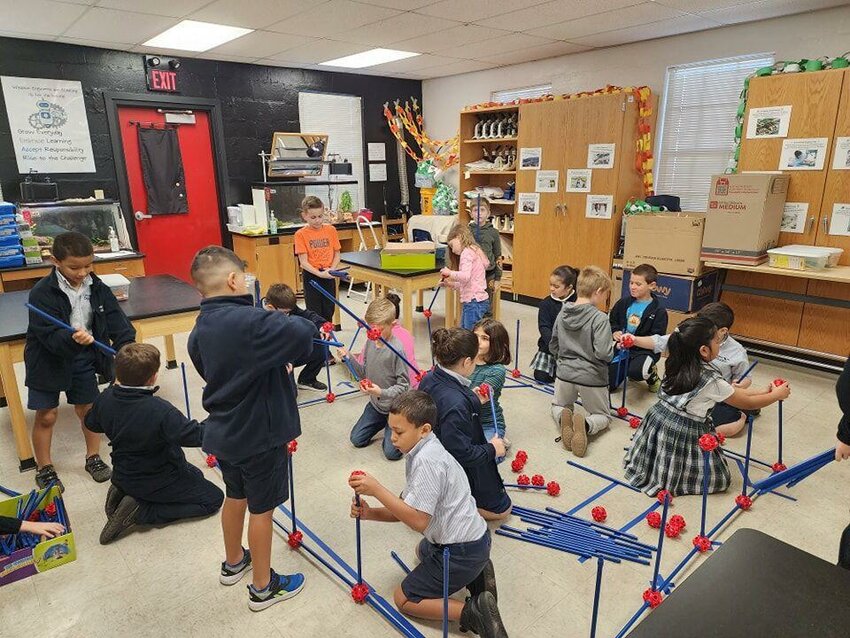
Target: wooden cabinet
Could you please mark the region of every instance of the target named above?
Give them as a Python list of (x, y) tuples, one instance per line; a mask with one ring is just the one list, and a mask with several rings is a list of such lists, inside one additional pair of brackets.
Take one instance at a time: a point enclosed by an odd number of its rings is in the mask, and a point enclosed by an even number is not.
[[(802, 315), (799, 336), (797, 344), (800, 348), (842, 356), (850, 355), (850, 309), (825, 303), (805, 303)], [(807, 296), (828, 300), (850, 302), (850, 285), (824, 281), (808, 280)]]
[(108, 274), (120, 274), (128, 278), (141, 277), (145, 275), (144, 263), (142, 259), (130, 259), (126, 260), (122, 260), (102, 262), (95, 262), (93, 266), (94, 272), (99, 275)]
[[(31, 289), (41, 278), (46, 276), (51, 272), (52, 266), (48, 261), (43, 264), (8, 270), (0, 270), (0, 293)], [(126, 259), (104, 261), (94, 261), (93, 270), (97, 275), (112, 274), (121, 274), (128, 278), (145, 276), (144, 262), (142, 253)]]

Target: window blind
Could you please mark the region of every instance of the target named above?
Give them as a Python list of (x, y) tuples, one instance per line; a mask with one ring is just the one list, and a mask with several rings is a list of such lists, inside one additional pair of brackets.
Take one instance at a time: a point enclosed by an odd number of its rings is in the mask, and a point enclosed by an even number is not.
[(517, 99), (525, 99), (538, 97), (552, 93), (552, 85), (549, 84), (491, 92), (491, 101), (498, 102), (510, 102)]
[(688, 211), (705, 211), (711, 175), (725, 172), (733, 148), (737, 109), (745, 78), (759, 68), (774, 64), (773, 54), (764, 53), (667, 67), (656, 155), (656, 193), (680, 196), (682, 209)]
[[(357, 185), (341, 185), (330, 188), (326, 186), (309, 186), (305, 188), (305, 194), (318, 196), (329, 208), (336, 208), (340, 195), (346, 190), (351, 194), (354, 211), (364, 207), (363, 195), (364, 188), (363, 135), (361, 111), (361, 98), (356, 96), (307, 92), (299, 92), (299, 111), (300, 129), (302, 133), (328, 134), (327, 158), (332, 154), (339, 155), (338, 161), (346, 160), (352, 164), (352, 178), (357, 180)], [(328, 166), (323, 169), (323, 178), (328, 176)]]

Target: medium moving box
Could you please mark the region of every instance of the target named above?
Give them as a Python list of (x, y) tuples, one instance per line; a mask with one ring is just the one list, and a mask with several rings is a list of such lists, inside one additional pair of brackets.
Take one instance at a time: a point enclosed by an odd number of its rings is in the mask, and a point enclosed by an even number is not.
[(701, 255), (705, 222), (705, 213), (662, 213), (660, 214), (640, 214), (627, 216), (625, 227), (625, 245), (623, 261), (624, 268), (631, 269), (643, 263), (652, 264), (659, 272), (682, 275), (699, 275), (702, 271)]
[(777, 245), (789, 182), (789, 176), (769, 173), (742, 173), (714, 176), (712, 180), (701, 256), (703, 260), (713, 260), (750, 265), (757, 265), (767, 260), (767, 250)]
[[(669, 310), (673, 310), (683, 313), (695, 312), (714, 300), (718, 284), (718, 270), (710, 270), (697, 277), (659, 274), (657, 281), (655, 293), (662, 305)], [(631, 270), (623, 270), (622, 297), (630, 296), (629, 285)]]

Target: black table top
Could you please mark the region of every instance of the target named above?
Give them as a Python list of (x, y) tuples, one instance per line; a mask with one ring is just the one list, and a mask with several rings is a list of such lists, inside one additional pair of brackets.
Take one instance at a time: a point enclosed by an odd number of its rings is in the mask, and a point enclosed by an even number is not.
[(437, 259), (435, 268), (408, 270), (386, 269), (381, 267), (380, 250), (374, 249), (373, 250), (346, 252), (341, 253), (340, 258), (342, 263), (393, 274), (403, 277), (408, 277), (439, 272), (445, 265), (443, 260)]
[[(98, 257), (98, 253), (95, 253), (94, 263), (99, 263), (117, 261), (140, 259), (146, 257), (143, 253), (132, 251), (127, 251), (132, 254), (121, 255), (116, 257)], [(53, 265), (47, 258), (42, 264), (29, 264), (27, 265), (0, 269), (0, 272), (10, 272), (32, 270), (47, 268), (51, 268)]]
[[(157, 275), (130, 279), (130, 293), (128, 301), (119, 302), (120, 307), (131, 321), (186, 312), (197, 311), (200, 305), (201, 296), (193, 286), (170, 275)], [(0, 293), (0, 342), (12, 341), (24, 338), (27, 330), (29, 310), (23, 305), (28, 301), (30, 291)]]
[(674, 588), (668, 598), (645, 618), (628, 637), (633, 638), (658, 638), (662, 636), (686, 635), (690, 638), (745, 638), (775, 636), (786, 638), (846, 638), (850, 633), (850, 572), (756, 530), (740, 528), (718, 549), (704, 561), (688, 578)]

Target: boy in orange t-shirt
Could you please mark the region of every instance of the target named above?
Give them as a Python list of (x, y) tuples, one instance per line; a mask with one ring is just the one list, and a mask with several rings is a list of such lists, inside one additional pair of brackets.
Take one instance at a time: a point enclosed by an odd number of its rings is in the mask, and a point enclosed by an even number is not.
[(324, 205), (318, 197), (308, 196), (301, 203), (301, 217), (308, 225), (295, 232), (295, 251), (302, 269), (305, 301), (307, 309), (317, 313), (328, 321), (333, 321), (334, 304), (311, 285), (309, 281), (317, 281), (322, 288), (336, 298), (336, 280), (328, 271), (336, 269), (339, 265), (341, 247), (336, 229), (331, 224), (324, 224)]

